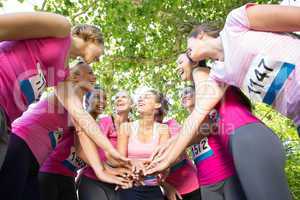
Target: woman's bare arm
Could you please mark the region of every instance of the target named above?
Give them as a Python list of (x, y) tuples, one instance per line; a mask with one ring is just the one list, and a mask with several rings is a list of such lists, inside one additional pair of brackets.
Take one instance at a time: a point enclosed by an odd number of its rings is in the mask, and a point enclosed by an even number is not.
[(69, 81), (64, 82), (59, 84), (55, 89), (55, 93), (57, 97), (60, 102), (66, 109), (71, 116), (75, 124), (76, 129), (82, 129), (85, 134), (99, 147), (106, 151), (108, 157), (114, 159), (119, 162), (125, 164), (129, 162), (125, 157), (121, 156), (106, 137), (102, 133), (97, 123), (88, 112), (84, 110), (82, 103), (82, 98), (78, 97), (75, 91), (76, 87)]
[(250, 25), (250, 29), (262, 31), (281, 32), (293, 32), (300, 31), (300, 7), (289, 6), (275, 5), (254, 5), (247, 8), (247, 13)]
[(200, 126), (203, 122), (209, 113), (222, 98), (227, 88), (226, 86), (222, 86), (214, 80), (210, 80), (208, 76), (208, 72), (204, 69), (198, 68), (194, 70), (193, 77), (195, 84), (196, 90), (195, 97), (196, 99), (195, 104), (195, 108), (185, 121), (179, 135), (173, 145), (170, 145), (159, 157), (155, 157), (148, 168), (147, 174), (150, 174), (163, 171), (171, 164), (173, 164), (180, 155), (186, 148), (196, 134)]
[(21, 13), (16, 13), (6, 14), (0, 15), (0, 41), (11, 40), (17, 40), (37, 38), (52, 37), (65, 37), (69, 35), (71, 30), (71, 25), (67, 18), (61, 15), (45, 12), (25, 12)]
[(162, 144), (166, 142), (170, 139), (170, 135), (169, 131), (168, 126), (164, 124), (160, 124), (160, 130), (159, 128), (160, 135), (159, 144)]
[(130, 124), (126, 122), (127, 123), (122, 123), (120, 126), (120, 130), (118, 131), (117, 148), (117, 149), (121, 154), (122, 155), (127, 157), (128, 144), (129, 130)]

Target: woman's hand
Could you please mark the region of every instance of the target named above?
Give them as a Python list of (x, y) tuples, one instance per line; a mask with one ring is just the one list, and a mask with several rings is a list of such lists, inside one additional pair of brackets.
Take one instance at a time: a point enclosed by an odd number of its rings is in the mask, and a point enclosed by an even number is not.
[(106, 157), (110, 165), (111, 165), (115, 167), (122, 167), (131, 168), (131, 164), (129, 159), (124, 156), (123, 156), (114, 148), (110, 149), (109, 149), (106, 151), (105, 152)]
[(123, 178), (128, 178), (132, 176), (132, 170), (127, 168), (122, 167), (118, 167), (116, 168), (112, 167), (107, 164), (104, 165), (106, 171), (111, 174), (116, 176), (125, 177)]
[(168, 149), (172, 148), (172, 147), (174, 144), (176, 140), (176, 137), (172, 137), (174, 138), (171, 138), (167, 141), (156, 147), (150, 158), (150, 161), (152, 161), (156, 159), (154, 158), (158, 158), (162, 156)]
[(109, 173), (105, 170), (101, 169), (97, 170), (94, 170), (96, 175), (98, 179), (104, 182), (112, 184), (115, 184), (120, 187), (124, 189), (126, 189), (132, 187), (132, 182), (128, 179), (125, 177), (120, 176), (118, 175), (114, 175)]
[(179, 192), (171, 185), (167, 183), (164, 183), (163, 187), (165, 191), (166, 195), (166, 197), (170, 200), (177, 200), (177, 197), (181, 200), (183, 199)]
[(136, 186), (137, 185), (144, 185), (144, 178), (146, 169), (145, 168), (144, 161), (140, 160), (131, 160), (132, 168), (132, 178), (134, 181)]
[(167, 152), (172, 149), (173, 145), (175, 144), (176, 138), (177, 137), (173, 137), (166, 142), (162, 144), (157, 147), (156, 147), (149, 160), (144, 161), (144, 165), (146, 165), (146, 170), (148, 175), (148, 170), (155, 167), (156, 166), (160, 163), (161, 163), (165, 160), (166, 160), (168, 154)]

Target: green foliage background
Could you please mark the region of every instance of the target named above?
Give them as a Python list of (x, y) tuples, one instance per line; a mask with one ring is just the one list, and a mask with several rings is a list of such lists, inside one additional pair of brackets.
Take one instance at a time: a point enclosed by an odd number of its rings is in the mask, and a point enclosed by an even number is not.
[[(187, 114), (181, 107), (179, 99), (179, 90), (184, 84), (180, 80), (176, 73), (176, 67), (175, 62), (177, 55), (185, 49), (186, 41), (186, 37), (194, 24), (205, 21), (215, 21), (221, 24), (223, 23), (229, 11), (244, 4), (249, 2), (266, 3), (279, 3), (275, 0), (244, 1), (246, 0), (45, 0), (41, 8), (36, 7), (36, 10), (45, 10), (61, 14), (69, 17), (73, 24), (82, 23), (90, 23), (100, 27), (105, 37), (106, 55), (102, 58), (100, 62), (93, 65), (100, 84), (106, 89), (109, 96), (113, 95), (118, 89), (125, 89), (131, 91), (141, 85), (145, 85), (153, 87), (168, 95), (173, 100), (171, 111), (168, 117), (173, 117), (182, 122)], [(277, 133), (285, 146), (287, 158), (286, 170), (291, 190), (295, 199), (300, 200), (300, 143), (295, 128), (291, 122), (270, 108), (264, 105), (255, 104), (255, 114)]]

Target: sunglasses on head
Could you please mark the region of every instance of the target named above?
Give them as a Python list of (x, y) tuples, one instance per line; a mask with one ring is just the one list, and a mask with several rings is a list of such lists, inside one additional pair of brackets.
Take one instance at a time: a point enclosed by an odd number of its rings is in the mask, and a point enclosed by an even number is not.
[(195, 61), (190, 57), (189, 53), (190, 55), (191, 49), (188, 49), (185, 53), (185, 54), (188, 59), (190, 63), (190, 64), (194, 66), (198, 64), (199, 63)]
[(193, 95), (194, 94), (194, 90), (192, 89), (184, 89), (181, 94), (181, 98), (182, 97), (190, 95)]

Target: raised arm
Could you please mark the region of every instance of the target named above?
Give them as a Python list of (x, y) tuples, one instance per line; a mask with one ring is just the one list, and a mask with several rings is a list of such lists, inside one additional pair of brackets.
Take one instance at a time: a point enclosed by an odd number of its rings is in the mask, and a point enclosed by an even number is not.
[(69, 35), (71, 30), (71, 25), (69, 21), (64, 16), (52, 13), (44, 12), (25, 12), (23, 13), (18, 13), (6, 14), (0, 15), (0, 41), (11, 40), (17, 40), (37, 38), (52, 37), (65, 37)]
[(160, 135), (159, 144), (161, 144), (165, 143), (170, 139), (170, 135), (169, 130), (167, 125), (163, 124), (160, 125), (160, 129), (159, 132), (160, 130)]
[(121, 154), (122, 155), (127, 157), (128, 143), (129, 134), (131, 134), (127, 131), (129, 131), (129, 123), (122, 123), (120, 127), (120, 130), (118, 132), (117, 148), (118, 150)]
[(99, 157), (96, 145), (95, 144), (84, 132), (80, 131), (78, 131), (76, 136), (78, 137), (79, 143), (76, 144), (76, 152), (82, 160), (84, 160), (93, 170), (98, 179), (105, 182), (119, 185), (123, 188), (128, 188), (129, 184), (127, 180), (123, 177), (118, 174), (113, 174), (103, 166)]
[(106, 153), (114, 159), (125, 164), (129, 161), (127, 159), (120, 155), (107, 138), (102, 133), (98, 125), (88, 112), (84, 110), (82, 103), (82, 99), (77, 96), (75, 92), (75, 87), (68, 81), (59, 84), (55, 89), (55, 93), (57, 97), (60, 102), (65, 108), (69, 113), (73, 119), (79, 127), (76, 127), (77, 129), (80, 128), (85, 132), (92, 141), (96, 143), (98, 147), (102, 148)]
[[(177, 137), (175, 142), (163, 153), (160, 158), (155, 158), (154, 159), (151, 164), (148, 168), (147, 174), (151, 174), (165, 170), (169, 165), (174, 163), (180, 154), (184, 151), (196, 134), (200, 126), (203, 122), (208, 114), (222, 98), (225, 92), (227, 87), (219, 85), (216, 81), (208, 79), (208, 73), (206, 69), (196, 68), (194, 70), (193, 77), (195, 84), (196, 91), (195, 95), (195, 108), (185, 121), (182, 128), (180, 133)], [(159, 161), (157, 163), (156, 159)]]
[(76, 149), (76, 154), (85, 162), (92, 168), (97, 176), (104, 170), (104, 168), (100, 160), (98, 153), (96, 144), (90, 139), (87, 135), (80, 131), (77, 131), (76, 135), (75, 135), (77, 143), (76, 141), (75, 145)]
[(247, 8), (247, 14), (250, 26), (250, 29), (262, 31), (281, 32), (293, 32), (300, 31), (300, 7), (287, 6), (277, 5), (255, 5)]
[(222, 98), (227, 88), (225, 85), (221, 85), (215, 81), (209, 78), (207, 69), (195, 68), (193, 73), (193, 77), (195, 85), (195, 107), (191, 114), (184, 123), (176, 142), (173, 147), (171, 153), (169, 157), (170, 161), (171, 162), (175, 161), (178, 156), (183, 152), (197, 133), (201, 125), (204, 121), (206, 117), (209, 113), (216, 105)]

